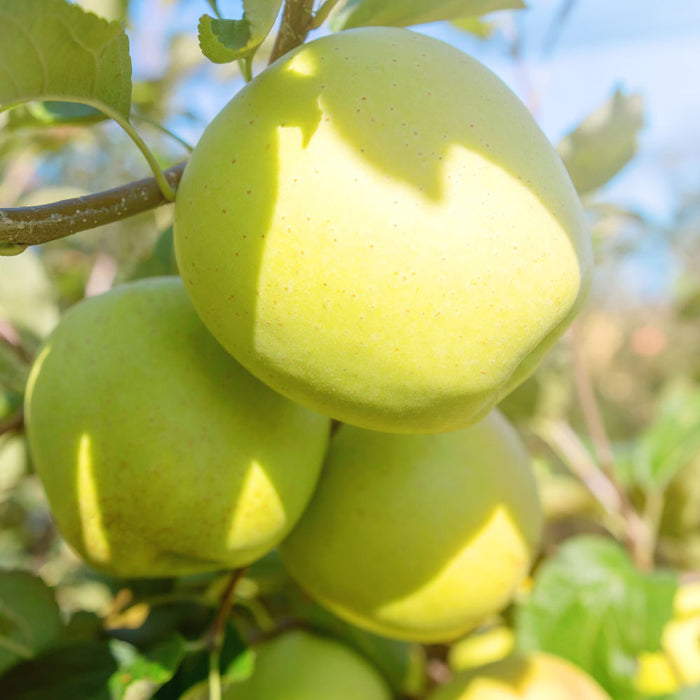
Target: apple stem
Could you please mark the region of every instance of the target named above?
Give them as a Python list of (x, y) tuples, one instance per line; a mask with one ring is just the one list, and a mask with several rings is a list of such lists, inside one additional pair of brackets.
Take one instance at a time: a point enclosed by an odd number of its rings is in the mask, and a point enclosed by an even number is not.
[(313, 17), (312, 13), (314, 0), (286, 0), (282, 20), (269, 61), (270, 64), (289, 51), (304, 43), (309, 32), (313, 25)]

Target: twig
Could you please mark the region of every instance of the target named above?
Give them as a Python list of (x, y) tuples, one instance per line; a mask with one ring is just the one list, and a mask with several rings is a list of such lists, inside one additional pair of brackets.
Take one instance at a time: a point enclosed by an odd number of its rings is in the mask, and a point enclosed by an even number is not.
[(312, 27), (313, 19), (312, 11), (314, 0), (286, 0), (284, 11), (280, 27), (269, 61), (271, 63), (284, 54), (303, 43)]
[(209, 650), (209, 700), (221, 700), (222, 694), (220, 667), (221, 652), (225, 638), (225, 631), (226, 623), (231, 613), (236, 585), (244, 573), (245, 568), (241, 568), (232, 572), (226, 588), (222, 594), (215, 618), (211, 626), (205, 635), (204, 640)]
[[(40, 206), (0, 209), (0, 243), (23, 246), (36, 245), (59, 239), (76, 233), (127, 218), (168, 203), (154, 177), (150, 177), (109, 190)], [(167, 169), (164, 174), (173, 189), (177, 188), (186, 163), (184, 162)]]
[(245, 568), (241, 568), (233, 571), (225, 589), (221, 596), (219, 606), (214, 620), (206, 635), (209, 646), (214, 646), (223, 642), (226, 622), (230, 615), (234, 600), (234, 595), (236, 586), (245, 572)]
[(591, 376), (581, 351), (580, 330), (579, 321), (574, 321), (566, 335), (571, 357), (573, 378), (579, 402), (587, 429), (591, 438), (597, 462), (596, 466), (606, 477), (609, 482), (616, 490), (619, 501), (618, 510), (626, 522), (625, 542), (628, 550), (637, 565), (644, 570), (653, 567), (653, 542), (648, 527), (632, 504), (626, 491), (617, 479), (614, 455), (594, 390)]
[(572, 363), (573, 377), (580, 405), (593, 445), (599, 465), (610, 476), (614, 476), (615, 470), (615, 461), (610, 440), (608, 436), (594, 390), (591, 378), (581, 350), (580, 325), (576, 320), (571, 326), (566, 336), (569, 347)]
[(570, 470), (584, 485), (608, 514), (620, 518), (621, 500), (619, 489), (596, 464), (574, 430), (566, 423), (562, 421), (542, 420), (533, 425), (534, 432), (561, 457)]
[(24, 413), (21, 409), (3, 420), (0, 420), (0, 435), (13, 432), (21, 432), (24, 427)]

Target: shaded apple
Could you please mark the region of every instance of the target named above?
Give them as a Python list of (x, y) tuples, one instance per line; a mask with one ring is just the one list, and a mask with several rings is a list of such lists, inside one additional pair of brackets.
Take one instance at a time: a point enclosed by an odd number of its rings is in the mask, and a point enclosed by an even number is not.
[(385, 681), (369, 663), (355, 652), (336, 641), (301, 631), (291, 631), (262, 645), (256, 649), (254, 672), (245, 682), (233, 684), (224, 694), (224, 700), (391, 700), (391, 694)]
[(32, 457), (62, 535), (91, 565), (112, 574), (137, 577), (169, 576), (246, 565), (266, 553), (287, 534), (304, 509), (316, 483), (329, 436), (329, 420), (281, 397), (248, 373), (218, 345), (198, 319), (178, 278), (157, 278), (122, 285), (107, 293), (84, 301), (69, 310), (43, 347), (32, 368), (26, 396), (26, 422)]
[(442, 642), (455, 639), (508, 604), (528, 570), (540, 536), (542, 516), (535, 483), (527, 455), (515, 431), (500, 414), (494, 411), (486, 419), (461, 431), (432, 435), (402, 435), (374, 432), (344, 424), (334, 436), (316, 492), (299, 523), (278, 549), (289, 572), (313, 598), (348, 622), (387, 637), (424, 642)]

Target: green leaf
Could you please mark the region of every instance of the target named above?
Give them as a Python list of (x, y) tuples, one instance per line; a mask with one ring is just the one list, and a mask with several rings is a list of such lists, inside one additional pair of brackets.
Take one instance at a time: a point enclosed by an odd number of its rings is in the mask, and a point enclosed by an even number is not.
[(30, 250), (19, 256), (0, 259), (0, 318), (18, 329), (27, 331), (41, 337), (51, 331), (58, 321), (59, 312), (53, 289), (39, 256)]
[(335, 15), (331, 25), (333, 31), (363, 26), (395, 26), (399, 27), (478, 16), (498, 10), (513, 9), (521, 9), (526, 7), (524, 0), (433, 0), (429, 2), (422, 0), (349, 0)]
[(17, 665), (0, 678), (0, 697), (15, 700), (112, 700), (108, 686), (109, 680), (117, 670), (117, 663), (113, 655), (108, 642), (81, 642), (52, 649), (34, 659)]
[(174, 249), (173, 230), (172, 225), (160, 234), (150, 255), (136, 265), (128, 279), (138, 279), (148, 277), (178, 275)]
[[(0, 576), (0, 673), (24, 659), (30, 658), (49, 646), (58, 638), (61, 628), (60, 614), (51, 589), (40, 579), (26, 572), (16, 571), (1, 571)], [(3, 693), (0, 683), (0, 697), (12, 697)]]
[(590, 115), (573, 131), (563, 138), (557, 148), (579, 193), (585, 194), (602, 186), (624, 168), (634, 155), (637, 149), (637, 136), (643, 125), (643, 100), (639, 94), (624, 94), (619, 88), (604, 105)]
[(640, 439), (637, 448), (634, 452), (634, 473), (635, 481), (643, 486), (665, 487), (677, 473), (689, 465), (700, 453), (700, 391), (680, 388), (669, 395), (664, 399), (653, 422)]
[(251, 58), (272, 28), (280, 9), (282, 0), (244, 0), (244, 11), (243, 18), (239, 20), (213, 18), (206, 14), (200, 18), (198, 31), (200, 47), (204, 55), (213, 63), (225, 63), (244, 58)]
[(570, 660), (589, 672), (617, 700), (636, 700), (633, 682), (639, 654), (644, 651), (652, 652), (660, 650), (663, 626), (672, 618), (674, 596), (677, 586), (675, 575), (669, 571), (642, 572), (637, 569), (624, 549), (616, 542), (593, 536), (582, 536), (565, 543), (554, 557), (545, 562), (537, 572), (529, 598), (516, 610), (516, 631), (520, 646), (526, 650), (544, 650)]
[(109, 20), (121, 20), (126, 19), (128, 10), (129, 0), (72, 0), (86, 10), (94, 13), (99, 16)]
[(495, 27), (494, 23), (485, 21), (477, 17), (467, 17), (451, 21), (451, 24), (459, 29), (475, 36), (480, 39), (487, 39), (493, 34)]
[(112, 652), (119, 663), (119, 668), (110, 679), (109, 685), (113, 698), (129, 700), (134, 697), (150, 698), (156, 690), (172, 678), (185, 655), (185, 641), (180, 635), (174, 634), (163, 640), (147, 652), (141, 652), (131, 645), (116, 640), (111, 643)]
[(249, 53), (249, 43), (251, 39), (250, 22), (244, 18), (240, 20), (217, 19), (205, 14), (199, 20), (198, 30), (199, 44), (203, 54), (211, 61), (215, 63), (228, 63), (244, 57)]
[(6, 129), (15, 129), (52, 126), (83, 125), (92, 124), (107, 119), (106, 115), (94, 108), (87, 105), (68, 102), (34, 102), (24, 105), (12, 110), (9, 114)]
[[(190, 700), (196, 700), (201, 697), (208, 700), (208, 685), (209, 667), (210, 659), (208, 650), (187, 654), (170, 681), (166, 683), (152, 696), (158, 700), (182, 700), (183, 695)], [(236, 629), (228, 621), (225, 631), (224, 643), (221, 650), (219, 670), (224, 683), (230, 683), (236, 680), (243, 680), (252, 669), (252, 660), (253, 652), (247, 651), (246, 646)]]
[(128, 120), (131, 102), (131, 68), (128, 39), (121, 24), (104, 20), (62, 0), (0, 0), (0, 110), (33, 100), (47, 100), (87, 104), (107, 112), (117, 113)]
[(242, 651), (229, 662), (222, 671), (221, 677), (223, 682), (228, 683), (235, 683), (244, 681), (252, 675), (255, 665), (255, 659), (256, 655), (254, 649), (248, 648)]

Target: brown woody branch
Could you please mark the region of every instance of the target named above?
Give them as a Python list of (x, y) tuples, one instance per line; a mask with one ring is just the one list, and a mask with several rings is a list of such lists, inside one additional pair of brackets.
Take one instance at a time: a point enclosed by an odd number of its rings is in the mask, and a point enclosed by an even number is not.
[[(62, 238), (84, 230), (90, 229), (130, 217), (168, 203), (153, 176), (106, 191), (38, 206), (0, 209), (0, 244), (23, 246), (37, 245)], [(177, 188), (186, 163), (182, 162), (168, 169), (164, 173), (173, 190)]]
[(289, 51), (304, 43), (309, 32), (313, 26), (313, 17), (312, 13), (314, 0), (287, 0), (285, 6), (280, 27), (269, 61), (271, 63)]
[[(155, 179), (151, 177), (106, 191), (40, 206), (0, 209), (0, 247), (9, 248), (42, 244), (80, 232), (124, 219), (168, 203)], [(279, 33), (274, 45), (270, 62), (304, 42), (309, 32), (314, 26), (313, 6), (315, 0), (286, 0)], [(177, 187), (185, 166), (184, 162), (167, 169), (164, 174), (174, 191)], [(334, 0), (323, 5), (320, 19), (324, 18), (335, 4)]]

